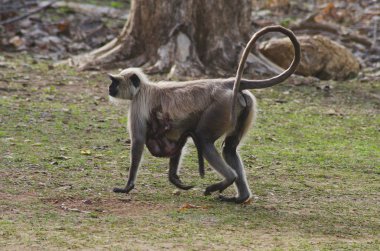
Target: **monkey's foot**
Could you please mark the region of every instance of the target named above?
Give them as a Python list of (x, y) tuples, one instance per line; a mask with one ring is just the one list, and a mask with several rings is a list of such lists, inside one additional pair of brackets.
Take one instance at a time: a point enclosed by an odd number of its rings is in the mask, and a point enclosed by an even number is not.
[(231, 179), (233, 180), (228, 182), (224, 181), (215, 184), (209, 185), (211, 186), (206, 187), (204, 194), (205, 196), (209, 195), (213, 192), (219, 191), (220, 192), (224, 191), (224, 190), (234, 183), (235, 179)]
[(221, 195), (219, 195), (219, 199), (222, 201), (227, 202), (235, 202), (237, 204), (248, 204), (251, 200), (251, 196), (239, 197), (228, 197)]
[(218, 183), (219, 184), (214, 184), (207, 187), (206, 188), (204, 192), (205, 197), (206, 196), (211, 195), (211, 193), (219, 190), (220, 184)]
[(173, 174), (169, 174), (169, 181), (178, 188), (185, 190), (188, 190), (194, 187), (194, 186), (187, 185), (183, 184), (179, 177), (177, 176), (179, 175)]
[(134, 187), (134, 185), (128, 185), (124, 188), (115, 188), (114, 187), (113, 192), (118, 193), (129, 193)]

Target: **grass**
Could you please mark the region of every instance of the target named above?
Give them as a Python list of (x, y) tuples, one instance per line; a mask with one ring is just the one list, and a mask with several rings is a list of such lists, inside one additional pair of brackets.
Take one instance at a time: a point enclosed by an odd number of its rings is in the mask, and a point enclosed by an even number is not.
[[(126, 1), (118, 0), (114, 1), (96, 0), (86, 0), (85, 2), (88, 4), (90, 4), (102, 6), (108, 6), (113, 8), (122, 9), (129, 9), (130, 5), (130, 1)], [(74, 2), (84, 2), (82, 1), (74, 0)]]
[[(380, 118), (379, 113), (380, 101), (376, 98), (380, 91), (380, 81), (365, 83), (356, 81), (336, 82), (328, 93), (311, 86), (293, 86), (286, 84), (255, 92), (259, 105), (259, 117), (256, 125), (249, 133), (240, 151), (245, 164), (249, 183), (254, 195), (253, 203), (244, 206), (219, 202), (215, 196), (206, 197), (201, 194), (207, 185), (220, 179), (208, 166), (204, 180), (198, 177), (195, 149), (189, 143), (181, 174), (185, 182), (196, 185), (195, 189), (174, 195), (174, 188), (167, 180), (168, 160), (153, 158), (146, 152), (140, 170), (136, 188), (129, 196), (111, 193), (112, 187), (124, 185), (129, 165), (129, 144), (126, 128), (126, 108), (111, 106), (107, 100), (107, 78), (102, 72), (77, 72), (67, 67), (51, 67), (49, 61), (34, 62), (28, 55), (19, 56), (6, 55), (7, 63), (0, 73), (0, 245), (5, 249), (49, 249), (178, 250), (374, 250), (380, 249), (380, 210)], [(186, 202), (201, 207), (190, 209), (181, 208)], [(235, 191), (231, 188), (225, 192), (232, 195)]]

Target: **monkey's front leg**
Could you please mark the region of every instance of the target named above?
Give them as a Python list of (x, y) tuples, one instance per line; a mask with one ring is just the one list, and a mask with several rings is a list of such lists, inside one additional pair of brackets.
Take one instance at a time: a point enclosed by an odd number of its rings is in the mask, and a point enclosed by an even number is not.
[(146, 127), (142, 126), (140, 127), (139, 131), (134, 132), (133, 128), (139, 128), (135, 126), (132, 126), (132, 135), (131, 162), (131, 166), (129, 170), (129, 175), (127, 183), (125, 187), (123, 188), (114, 188), (113, 191), (117, 193), (128, 193), (134, 188), (137, 175), (138, 169), (142, 156), (144, 148), (145, 140), (145, 130), (142, 130)]
[(131, 162), (131, 166), (129, 170), (129, 175), (127, 183), (125, 187), (123, 188), (114, 188), (113, 191), (117, 193), (128, 193), (134, 188), (138, 170), (139, 164), (140, 163), (144, 147), (144, 142), (140, 140), (134, 140), (132, 141), (132, 145), (131, 156), (132, 154)]
[(174, 185), (179, 188), (184, 190), (188, 190), (194, 187), (194, 186), (187, 185), (183, 184), (178, 175), (179, 165), (180, 160), (181, 156), (182, 149), (180, 149), (178, 153), (173, 157), (170, 158), (169, 167), (169, 181)]

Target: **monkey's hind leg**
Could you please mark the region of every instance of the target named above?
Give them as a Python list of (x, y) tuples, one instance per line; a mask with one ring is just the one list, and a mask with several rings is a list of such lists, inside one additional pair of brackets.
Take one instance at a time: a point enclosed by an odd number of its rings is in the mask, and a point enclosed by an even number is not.
[(220, 195), (220, 200), (239, 203), (243, 203), (248, 200), (249, 200), (252, 195), (247, 182), (244, 166), (238, 153), (237, 152), (237, 148), (239, 144), (245, 133), (251, 124), (254, 117), (255, 103), (255, 98), (249, 93), (243, 93), (246, 105), (238, 119), (235, 130), (226, 137), (225, 142), (223, 149), (223, 156), (228, 165), (232, 167), (236, 172), (238, 176), (235, 182), (236, 187), (238, 193), (236, 197), (227, 197)]
[(227, 165), (218, 152), (216, 148), (213, 143), (209, 143), (204, 145), (203, 150), (204, 148), (204, 155), (207, 160), (214, 169), (224, 177), (224, 180), (220, 182), (211, 185), (207, 187), (204, 193), (205, 195), (209, 195), (213, 192), (217, 191), (221, 192), (231, 185), (236, 180), (237, 176), (236, 172), (229, 166)]
[(236, 172), (227, 164), (217, 150), (214, 144), (216, 140), (224, 134), (228, 130), (229, 124), (229, 102), (217, 102), (210, 106), (207, 110), (203, 112), (202, 117), (198, 124), (197, 128), (195, 132), (202, 150), (204, 157), (209, 163), (224, 179), (220, 182), (207, 186), (204, 192), (204, 195), (209, 195), (213, 192), (217, 191), (221, 192), (234, 183), (237, 176)]
[(226, 197), (220, 194), (219, 198), (223, 201), (227, 201), (231, 202), (242, 203), (250, 199), (251, 195), (251, 192), (249, 188), (245, 173), (243, 164), (237, 151), (237, 146), (240, 139), (235, 136), (228, 136), (225, 141), (225, 145), (223, 149), (223, 156), (227, 163), (234, 169), (237, 174), (237, 177), (235, 181), (236, 188), (238, 193), (236, 197)]

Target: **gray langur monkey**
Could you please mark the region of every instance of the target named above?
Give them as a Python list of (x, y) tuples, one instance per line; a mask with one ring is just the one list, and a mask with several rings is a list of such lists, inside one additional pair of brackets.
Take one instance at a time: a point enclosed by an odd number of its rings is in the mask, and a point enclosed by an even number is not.
[[(121, 193), (128, 193), (134, 188), (138, 169), (145, 144), (153, 156), (170, 157), (169, 170), (169, 179), (181, 184), (178, 174), (182, 148), (188, 136), (192, 136), (200, 153), (200, 161), (204, 157), (209, 163), (224, 179), (207, 187), (204, 194), (208, 195), (217, 191), (221, 192), (234, 183), (238, 194), (234, 197), (225, 197), (220, 195), (220, 200), (240, 203), (244, 203), (252, 197), (247, 181), (243, 164), (237, 150), (238, 145), (248, 130), (255, 116), (256, 108), (255, 97), (246, 89), (258, 89), (270, 87), (283, 81), (294, 73), (300, 61), (301, 53), (300, 45), (292, 31), (280, 26), (268, 26), (256, 32), (248, 43), (240, 60), (236, 77), (224, 79), (208, 79), (180, 82), (166, 82), (152, 83), (138, 68), (129, 68), (122, 71), (117, 75), (111, 76), (112, 82), (109, 88), (109, 96), (118, 99), (130, 100), (129, 115), (129, 130), (132, 144), (131, 149), (131, 163), (128, 180), (124, 188), (114, 188), (114, 192)], [(290, 67), (282, 73), (272, 78), (261, 80), (252, 80), (242, 79), (242, 74), (247, 57), (252, 47), (259, 38), (268, 32), (279, 32), (289, 37), (294, 47), (294, 57)], [(217, 139), (225, 135), (224, 144), (221, 157), (214, 144)]]

